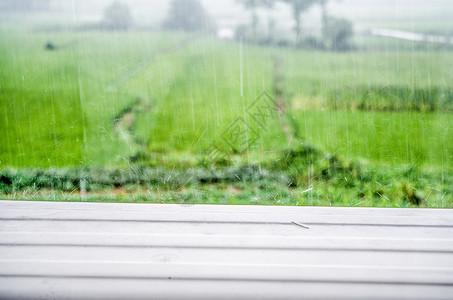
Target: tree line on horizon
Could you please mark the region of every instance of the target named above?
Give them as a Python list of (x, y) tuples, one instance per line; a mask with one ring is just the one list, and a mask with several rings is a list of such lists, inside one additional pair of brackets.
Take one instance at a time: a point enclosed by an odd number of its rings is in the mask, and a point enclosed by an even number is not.
[[(277, 3), (282, 3), (288, 5), (291, 10), (294, 24), (293, 28), (294, 34), (294, 45), (297, 46), (329, 49), (339, 51), (349, 50), (352, 46), (351, 41), (353, 34), (353, 25), (349, 20), (342, 18), (338, 18), (330, 15), (327, 8), (328, 0), (235, 0), (251, 13), (250, 22), (251, 33), (248, 38), (255, 42), (259, 42), (257, 27), (259, 23), (258, 9), (272, 10)], [(302, 26), (303, 20), (303, 14), (314, 6), (319, 6), (321, 10), (322, 40), (318, 40), (312, 36), (303, 39), (303, 30)], [(275, 24), (274, 20), (269, 20), (269, 29), (268, 44), (272, 38), (271, 33)], [(245, 27), (242, 34), (247, 36), (247, 27)]]
[[(258, 37), (258, 28), (259, 22), (258, 9), (272, 10), (277, 3), (284, 3), (291, 9), (294, 23), (294, 42), (291, 44), (297, 47), (306, 47), (322, 49), (328, 49), (336, 51), (344, 51), (352, 48), (351, 39), (353, 35), (353, 24), (347, 19), (334, 17), (329, 14), (327, 7), (329, 0), (235, 0), (241, 5), (250, 12), (250, 24), (244, 26), (244, 24), (240, 25), (236, 28), (236, 37), (252, 43), (276, 44), (271, 34), (275, 25), (275, 21), (271, 20), (269, 22), (268, 36), (264, 39)], [(166, 30), (195, 31), (214, 32), (216, 27), (214, 22), (203, 7), (199, 0), (171, 0), (166, 17), (162, 24), (162, 28)], [(319, 6), (321, 9), (322, 39), (318, 39), (312, 36), (307, 37), (303, 39), (303, 32), (302, 28), (303, 14), (314, 6)], [(106, 20), (129, 20), (128, 26), (122, 21), (122, 28), (128, 27), (132, 24), (131, 17), (125, 18), (120, 12), (121, 10), (128, 11), (127, 7), (118, 10), (118, 18), (112, 17), (112, 6), (120, 6), (119, 2), (114, 2), (106, 11)]]
[[(250, 24), (239, 24), (235, 30), (236, 38), (252, 43), (272, 45), (288, 45), (299, 47), (326, 49), (341, 51), (352, 49), (351, 40), (353, 33), (353, 25), (349, 20), (331, 16), (327, 8), (328, 0), (236, 0), (242, 7), (250, 12)], [(206, 11), (199, 0), (171, 0), (166, 16), (161, 25), (162, 29), (176, 31), (196, 31), (208, 33), (216, 33), (216, 24)], [(258, 33), (258, 27), (260, 23), (258, 11), (263, 9), (270, 11), (279, 3), (283, 3), (291, 9), (294, 26), (293, 27), (293, 40), (278, 40), (274, 38), (275, 20), (269, 18), (267, 36)], [(119, 0), (115, 0), (105, 8), (103, 20), (98, 24), (87, 28), (110, 30), (128, 30), (134, 28), (134, 21), (129, 6)], [(50, 9), (51, 0), (0, 0), (0, 11), (37, 11)], [(302, 27), (304, 13), (315, 6), (321, 7), (321, 21), (322, 27), (321, 38), (306, 34)], [(342, 1), (340, 0), (329, 0), (332, 1)]]

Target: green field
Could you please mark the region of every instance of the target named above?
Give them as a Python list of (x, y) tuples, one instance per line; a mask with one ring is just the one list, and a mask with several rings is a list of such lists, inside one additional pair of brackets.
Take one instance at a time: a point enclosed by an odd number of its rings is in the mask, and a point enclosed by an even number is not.
[[(447, 51), (391, 51), (334, 53), (263, 47), (220, 40), (200, 35), (147, 32), (112, 33), (105, 32), (77, 33), (69, 32), (41, 33), (5, 28), (0, 29), (0, 131), (2, 135), (0, 146), (0, 165), (4, 198), (80, 200), (79, 176), (87, 176), (91, 201), (126, 201), (204, 203), (397, 206), (418, 205), (433, 207), (453, 207), (453, 87), (453, 54)], [(227, 150), (223, 160), (211, 159), (207, 156), (213, 145), (228, 148), (221, 137), (230, 124), (241, 116), (257, 136), (256, 142), (250, 143), (244, 152)], [(282, 115), (261, 127), (245, 112), (263, 91), (286, 105)], [(184, 180), (184, 171), (217, 172), (215, 176), (197, 175), (195, 180)], [(141, 181), (139, 174), (162, 169), (162, 175)], [(44, 47), (50, 40), (57, 48), (51, 52)], [(118, 172), (111, 181), (99, 177)], [(135, 167), (143, 173), (129, 174)], [(275, 181), (280, 175), (288, 180)], [(269, 171), (265, 176), (260, 167)]]

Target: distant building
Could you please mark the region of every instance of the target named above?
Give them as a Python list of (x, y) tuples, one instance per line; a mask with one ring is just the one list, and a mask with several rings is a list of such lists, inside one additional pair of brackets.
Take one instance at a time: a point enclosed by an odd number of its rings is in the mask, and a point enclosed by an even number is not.
[(220, 39), (225, 39), (230, 40), (234, 39), (235, 35), (234, 31), (230, 28), (224, 27), (225, 28), (220, 28), (217, 32), (217, 37)]

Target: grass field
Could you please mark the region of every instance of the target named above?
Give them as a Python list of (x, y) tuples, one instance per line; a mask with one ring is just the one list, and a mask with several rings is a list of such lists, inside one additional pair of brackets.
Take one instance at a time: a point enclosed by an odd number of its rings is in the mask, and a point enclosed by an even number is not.
[[(40, 33), (2, 28), (0, 32), (0, 129), (2, 136), (0, 147), (0, 187), (5, 198), (80, 200), (81, 180), (88, 181), (88, 200), (196, 203), (398, 206), (419, 205), (433, 207), (453, 207), (453, 89), (453, 55), (446, 51), (396, 51), (333, 53), (262, 47), (185, 34), (144, 32), (118, 33)], [(258, 139), (246, 147), (246, 152), (227, 151), (224, 161), (210, 160), (206, 155), (214, 144), (227, 148), (221, 136), (237, 118), (243, 118)], [(285, 106), (281, 117), (272, 119), (263, 128), (245, 111), (264, 90)], [(43, 48), (49, 40), (58, 48), (53, 52)], [(184, 177), (194, 169), (197, 173), (188, 179)], [(161, 170), (158, 176), (147, 174), (153, 170)]]

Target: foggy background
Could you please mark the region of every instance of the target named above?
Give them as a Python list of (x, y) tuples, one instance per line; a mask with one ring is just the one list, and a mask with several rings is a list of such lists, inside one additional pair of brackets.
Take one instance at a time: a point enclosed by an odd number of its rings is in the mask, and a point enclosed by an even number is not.
[[(353, 22), (356, 32), (365, 31), (372, 28), (385, 26), (389, 28), (393, 25), (405, 25), (406, 29), (410, 29), (412, 24), (425, 22), (430, 25), (430, 31), (434, 27), (442, 27), (443, 31), (453, 31), (453, 2), (449, 0), (344, 0), (340, 1), (329, 1), (328, 6), (328, 12), (336, 16), (347, 18)], [(64, 0), (50, 0), (50, 11), (43, 11), (36, 8), (27, 15), (40, 16), (48, 22), (72, 23), (89, 22), (95, 22), (102, 19), (103, 11), (112, 1), (108, 0), (99, 0), (95, 1), (85, 0), (72, 1)], [(249, 24), (250, 11), (245, 10), (237, 0), (202, 0), (201, 2), (208, 13), (215, 22), (218, 28), (227, 27), (233, 28), (239, 24)], [(149, 27), (158, 29), (167, 12), (170, 0), (126, 0), (122, 2), (128, 5), (133, 15), (135, 26), (140, 27)], [(278, 2), (272, 10), (258, 9), (258, 14), (261, 18), (261, 22), (265, 23), (269, 17), (275, 18), (278, 30), (290, 30), (293, 25), (290, 8)], [(318, 17), (320, 13), (319, 7), (315, 6), (303, 15), (303, 25), (306, 31), (319, 29), (321, 25)], [(2, 7), (4, 1), (0, 1), (0, 12), (2, 19), (15, 18), (23, 18), (24, 13), (15, 13)], [(449, 18), (451, 22), (447, 24), (444, 20)]]

